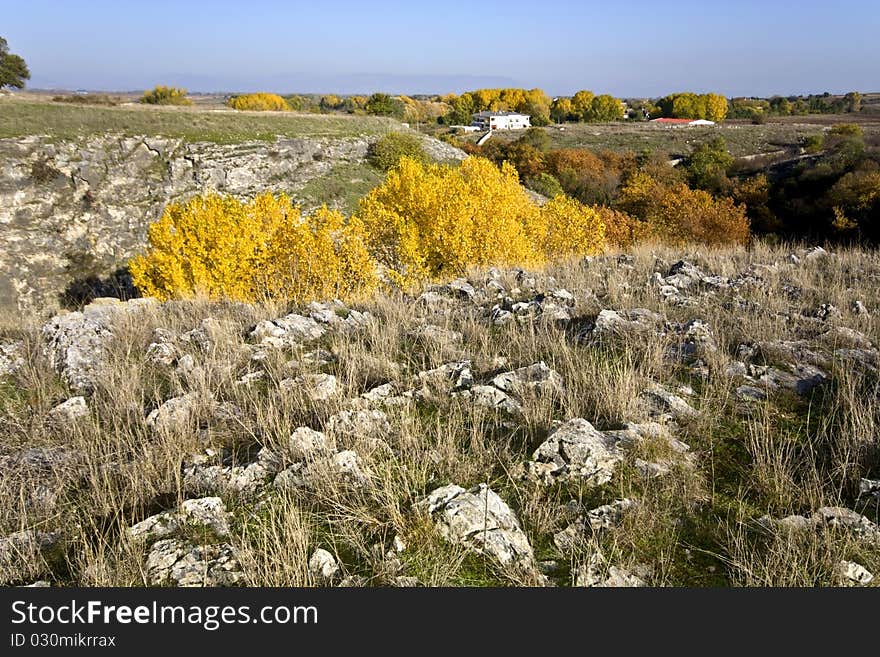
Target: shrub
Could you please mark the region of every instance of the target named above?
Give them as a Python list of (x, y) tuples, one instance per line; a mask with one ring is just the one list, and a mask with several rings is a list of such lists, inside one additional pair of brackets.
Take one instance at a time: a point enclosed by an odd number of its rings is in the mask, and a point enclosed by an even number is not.
[(576, 200), (566, 196), (557, 196), (546, 203), (541, 209), (537, 226), (540, 233), (540, 244), (543, 252), (549, 260), (569, 258), (578, 255), (601, 252), (605, 235), (605, 228), (600, 215), (596, 208), (585, 206)]
[(227, 105), (232, 108), (237, 110), (262, 111), (289, 111), (290, 107), (285, 99), (278, 95), (269, 93), (253, 93), (232, 97), (227, 101)]
[(705, 191), (692, 189), (683, 183), (664, 185), (642, 172), (632, 176), (622, 190), (619, 203), (621, 209), (647, 222), (651, 234), (665, 242), (672, 244), (695, 242), (707, 244), (746, 243), (749, 238), (749, 222), (743, 205), (739, 205), (727, 197), (716, 199)]
[(725, 192), (729, 189), (730, 183), (727, 174), (734, 162), (734, 158), (728, 153), (725, 138), (717, 137), (706, 143), (699, 145), (687, 159), (686, 166), (690, 184), (695, 187), (714, 193)]
[(163, 300), (198, 296), (246, 301), (273, 299), (301, 301), (308, 298), (349, 297), (368, 291), (376, 285), (375, 269), (367, 254), (359, 222), (346, 223), (340, 214), (323, 208), (305, 220), (286, 195), (274, 196), (267, 192), (246, 203), (232, 197), (213, 194), (168, 206), (160, 219), (148, 227), (148, 251), (129, 262), (133, 282), (143, 294)]
[(606, 243), (613, 246), (625, 248), (652, 237), (651, 227), (646, 223), (623, 212), (604, 206), (593, 206), (605, 228), (605, 239)]
[[(586, 253), (597, 252), (602, 238), (601, 225), (586, 208), (569, 199), (540, 208), (520, 185), (516, 170), (506, 162), (499, 168), (487, 159), (470, 157), (457, 167), (424, 164), (405, 157), (387, 176), (385, 182), (362, 199), (358, 212), (370, 241), (371, 252), (396, 283), (407, 285), (426, 279), (459, 275), (469, 266), (540, 266), (550, 257), (582, 250)], [(575, 244), (564, 247), (565, 236), (574, 236)]]
[(817, 134), (813, 135), (810, 135), (805, 138), (803, 146), (806, 152), (811, 153), (818, 153), (824, 146), (825, 139), (823, 134)]
[(190, 106), (192, 102), (187, 96), (187, 90), (184, 88), (172, 87), (157, 85), (153, 90), (144, 92), (140, 102), (144, 104)]
[(863, 137), (863, 131), (862, 127), (856, 124), (840, 124), (831, 128), (830, 135), (840, 136)]
[(416, 135), (398, 132), (391, 132), (379, 138), (368, 148), (368, 159), (375, 166), (383, 171), (387, 171), (396, 166), (403, 156), (421, 162), (427, 162), (428, 158), (423, 149), (421, 140)]
[(565, 193), (560, 183), (553, 175), (546, 173), (540, 173), (528, 181), (528, 185), (531, 189), (548, 198), (552, 198)]

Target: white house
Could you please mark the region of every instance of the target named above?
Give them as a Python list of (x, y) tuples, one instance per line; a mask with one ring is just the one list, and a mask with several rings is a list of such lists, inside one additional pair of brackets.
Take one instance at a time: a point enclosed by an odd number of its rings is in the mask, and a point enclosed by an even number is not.
[(472, 125), (484, 130), (512, 130), (525, 129), (531, 127), (530, 119), (530, 115), (520, 114), (515, 112), (495, 111), (482, 111), (472, 115), (473, 120)]

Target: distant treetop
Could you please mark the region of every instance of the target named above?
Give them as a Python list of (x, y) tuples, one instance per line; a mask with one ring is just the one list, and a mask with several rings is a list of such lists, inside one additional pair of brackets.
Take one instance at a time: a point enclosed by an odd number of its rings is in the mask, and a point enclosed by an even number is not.
[(0, 88), (9, 87), (20, 89), (24, 88), (26, 80), (30, 79), (30, 73), (26, 64), (23, 58), (9, 52), (7, 41), (2, 37), (0, 37)]

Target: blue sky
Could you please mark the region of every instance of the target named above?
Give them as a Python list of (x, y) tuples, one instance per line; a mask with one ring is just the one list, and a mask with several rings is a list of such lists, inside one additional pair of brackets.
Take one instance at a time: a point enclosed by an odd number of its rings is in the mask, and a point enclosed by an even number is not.
[(378, 90), (407, 93), (460, 91), (481, 86), (538, 86), (553, 94), (569, 94), (581, 88), (623, 96), (655, 96), (682, 90), (715, 91), (729, 95), (763, 95), (819, 92), (880, 91), (880, 2), (874, 0), (815, 1), (741, 0), (722, 2), (615, 0), (530, 2), (487, 0), (378, 1), (183, 0), (0, 0), (0, 34), (31, 66), (31, 88), (143, 89), (158, 83), (184, 85), (192, 91), (363, 92)]

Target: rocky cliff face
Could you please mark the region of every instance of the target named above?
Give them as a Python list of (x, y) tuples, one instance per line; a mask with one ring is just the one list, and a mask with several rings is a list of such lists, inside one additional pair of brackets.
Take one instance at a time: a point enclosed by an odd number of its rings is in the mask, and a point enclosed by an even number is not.
[[(225, 145), (210, 143), (190, 143), (171, 138), (105, 136), (79, 141), (57, 141), (38, 137), (0, 140), (0, 310), (49, 311), (60, 304), (60, 296), (75, 280), (106, 275), (122, 265), (143, 245), (148, 224), (158, 218), (166, 204), (211, 190), (246, 197), (265, 190), (294, 192), (310, 181), (328, 174), (336, 165), (363, 162), (371, 139), (366, 137), (348, 139), (298, 138)], [(432, 139), (425, 149), (438, 159), (461, 159), (461, 152)]]

